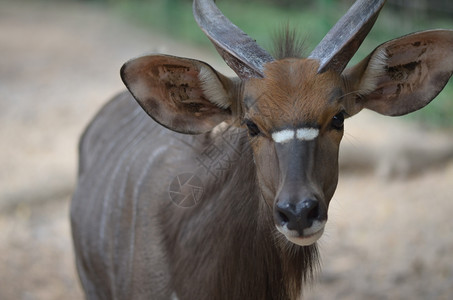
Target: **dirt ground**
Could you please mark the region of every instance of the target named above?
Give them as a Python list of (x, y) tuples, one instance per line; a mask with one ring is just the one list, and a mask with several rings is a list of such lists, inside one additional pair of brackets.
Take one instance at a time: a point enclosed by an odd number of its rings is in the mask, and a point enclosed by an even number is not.
[[(124, 61), (147, 52), (160, 52), (204, 59), (222, 71), (225, 67), (212, 51), (181, 44), (156, 33), (145, 31), (92, 4), (49, 1), (0, 1), (0, 138), (3, 142), (0, 153), (0, 299), (83, 299), (75, 273), (68, 217), (68, 206), (75, 181), (77, 140), (85, 125), (105, 101), (123, 88), (117, 72)], [(412, 124), (366, 113), (346, 123), (346, 133), (342, 148), (342, 172), (337, 192), (331, 204), (327, 229), (319, 244), (322, 258), (322, 269), (312, 286), (305, 291), (305, 299), (453, 299), (453, 200), (453, 132), (433, 132)]]

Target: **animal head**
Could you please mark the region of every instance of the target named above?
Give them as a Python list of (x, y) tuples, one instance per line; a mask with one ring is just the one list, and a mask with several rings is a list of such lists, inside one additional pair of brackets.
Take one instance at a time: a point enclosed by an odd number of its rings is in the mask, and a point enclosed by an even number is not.
[[(344, 69), (373, 25), (385, 1), (358, 0), (330, 31), (308, 57), (302, 58), (292, 54), (274, 58), (224, 16), (211, 0), (194, 0), (194, 15), (200, 27), (207, 35), (226, 62), (238, 74), (237, 78), (228, 78), (205, 63), (197, 60), (161, 55), (144, 56), (127, 62), (120, 71), (123, 81), (141, 106), (157, 122), (174, 131), (189, 134), (206, 133), (222, 122), (246, 128), (252, 146), (258, 181), (263, 199), (272, 207), (275, 226), (289, 241), (302, 246), (313, 244), (322, 235), (327, 219), (327, 210), (337, 185), (339, 147), (344, 131), (343, 121), (366, 108), (388, 116), (403, 115), (425, 107), (443, 88), (453, 72), (453, 30), (431, 30), (412, 34), (381, 44), (358, 64), (350, 68)], [(281, 53), (291, 53), (291, 38), (287, 46)]]

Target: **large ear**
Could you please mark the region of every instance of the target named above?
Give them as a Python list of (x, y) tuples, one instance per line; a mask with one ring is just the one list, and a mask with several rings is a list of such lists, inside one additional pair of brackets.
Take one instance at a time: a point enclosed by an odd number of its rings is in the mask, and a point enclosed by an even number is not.
[(156, 121), (162, 125), (174, 131), (191, 134), (197, 134), (207, 132), (220, 123), (232, 118), (232, 109), (234, 82), (230, 79), (217, 72), (209, 65), (200, 61), (164, 55), (150, 55), (131, 60), (124, 64), (121, 70), (121, 78), (134, 97), (145, 111)]
[(352, 115), (364, 108), (370, 109), (382, 114), (394, 116), (403, 115), (417, 110), (428, 104), (445, 86), (453, 72), (453, 30), (432, 30), (412, 34), (390, 41), (379, 46), (370, 55), (357, 65), (344, 71), (343, 76), (346, 82), (347, 92), (356, 95), (352, 103), (348, 103), (348, 113)]

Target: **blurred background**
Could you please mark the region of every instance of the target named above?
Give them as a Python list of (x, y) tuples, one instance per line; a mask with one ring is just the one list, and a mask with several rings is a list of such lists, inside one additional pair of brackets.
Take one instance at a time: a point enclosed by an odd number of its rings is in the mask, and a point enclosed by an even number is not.
[[(0, 299), (83, 299), (74, 266), (68, 214), (70, 198), (76, 181), (78, 139), (88, 122), (108, 99), (124, 89), (118, 73), (121, 66), (128, 59), (147, 53), (156, 52), (202, 59), (227, 75), (233, 75), (216, 53), (193, 19), (190, 0), (19, 0), (0, 0), (0, 141), (0, 254)], [(341, 150), (341, 173), (337, 192), (331, 204), (328, 227), (319, 244), (322, 258), (322, 268), (312, 286), (305, 291), (305, 299), (453, 299), (453, 176), (453, 86), (450, 82), (441, 94), (426, 108), (409, 116), (396, 119), (365, 112), (347, 122)], [(267, 49), (272, 48), (272, 38), (279, 29), (288, 23), (296, 28), (305, 40), (308, 54), (354, 1), (312, 0), (218, 0), (217, 4), (224, 14)], [(372, 31), (351, 63), (356, 63), (381, 43), (414, 31), (438, 28), (453, 29), (453, 2), (446, 0), (389, 0)]]

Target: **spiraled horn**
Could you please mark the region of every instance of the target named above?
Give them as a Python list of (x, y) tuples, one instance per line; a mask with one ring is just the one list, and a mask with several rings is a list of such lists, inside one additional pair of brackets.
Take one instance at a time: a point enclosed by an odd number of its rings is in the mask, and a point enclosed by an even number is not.
[(312, 52), (309, 57), (320, 61), (319, 73), (329, 70), (332, 70), (341, 73), (362, 43), (374, 24), (378, 16), (380, 11), (385, 3), (385, 0), (357, 0), (354, 4), (348, 11), (327, 34)]
[(217, 7), (212, 0), (194, 0), (193, 5), (193, 12), (195, 19), (199, 26), (213, 43), (219, 53), (225, 61), (236, 73), (240, 78), (245, 79), (252, 77), (264, 77), (263, 69), (265, 64), (275, 59), (263, 49), (251, 38), (225, 17)]

